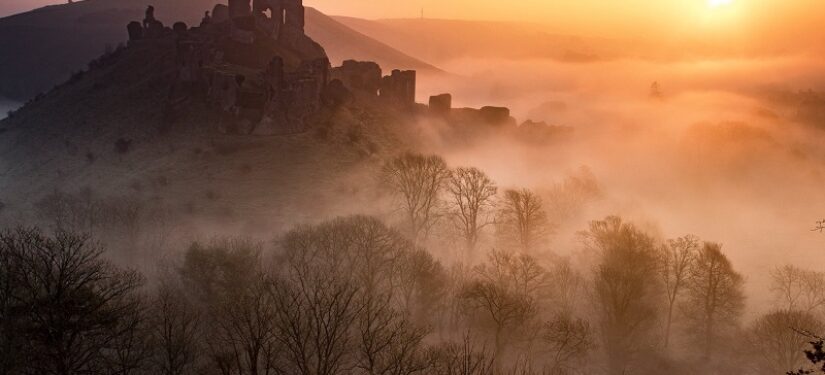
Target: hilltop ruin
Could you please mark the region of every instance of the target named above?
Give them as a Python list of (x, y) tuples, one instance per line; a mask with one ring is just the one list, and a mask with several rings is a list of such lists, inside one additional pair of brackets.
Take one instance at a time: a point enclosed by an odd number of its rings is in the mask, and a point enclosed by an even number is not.
[(155, 18), (154, 9), (150, 6), (143, 22), (132, 21), (127, 27), (130, 45), (159, 42), (173, 37), (175, 42), (177, 73), (169, 97), (170, 107), (196, 96), (204, 97), (209, 104), (222, 110), (221, 129), (228, 133), (268, 135), (301, 132), (319, 120), (324, 108), (339, 103), (352, 92), (372, 96), (388, 105), (400, 108), (409, 108), (415, 104), (416, 72), (396, 70), (384, 77), (379, 65), (373, 62), (345, 61), (342, 66), (333, 68), (323, 47), (305, 34), (304, 7), (301, 0), (229, 0), (227, 5), (219, 4), (206, 13), (200, 25), (190, 28), (178, 21), (170, 30)]

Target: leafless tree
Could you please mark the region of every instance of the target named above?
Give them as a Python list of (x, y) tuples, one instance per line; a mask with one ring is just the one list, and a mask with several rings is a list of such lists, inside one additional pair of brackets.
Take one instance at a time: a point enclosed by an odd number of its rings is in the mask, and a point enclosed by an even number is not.
[(485, 347), (475, 345), (469, 334), (465, 334), (460, 343), (449, 342), (441, 344), (432, 350), (431, 359), (434, 365), (432, 370), (432, 374), (439, 375), (490, 375), (495, 373), (494, 355)]
[(723, 336), (726, 329), (736, 326), (744, 308), (745, 298), (743, 290), (744, 281), (741, 275), (735, 272), (729, 260), (723, 253), (719, 244), (706, 242), (697, 254), (695, 263), (691, 270), (690, 278), (687, 287), (687, 299), (684, 304), (688, 326), (695, 344), (701, 351), (703, 358), (707, 361), (711, 360), (719, 338)]
[(800, 332), (819, 332), (823, 330), (823, 324), (814, 316), (808, 312), (787, 310), (775, 310), (756, 319), (752, 324), (748, 332), (749, 351), (752, 355), (751, 363), (757, 374), (782, 374), (788, 371), (801, 368), (807, 361), (803, 352), (811, 339)]
[(601, 332), (603, 347), (607, 356), (609, 373), (613, 375), (623, 374), (634, 361), (639, 348), (648, 343), (653, 324), (657, 316), (654, 303), (659, 283), (655, 270), (655, 251), (652, 238), (628, 223), (624, 223), (619, 217), (611, 216), (603, 220), (591, 222), (589, 230), (582, 234), (587, 247), (594, 251), (599, 258), (593, 277), (593, 296)]
[(673, 317), (677, 301), (684, 290), (690, 275), (690, 268), (699, 249), (699, 238), (689, 235), (682, 237), (669, 240), (659, 248), (657, 269), (665, 290), (667, 301), (667, 313), (665, 325), (664, 342), (665, 349), (669, 346)]
[(786, 310), (798, 310), (808, 312), (814, 312), (825, 307), (825, 273), (803, 269), (791, 265), (787, 265), (782, 267), (778, 267), (771, 271), (770, 275), (772, 280), (771, 289), (777, 302), (781, 303)]
[(516, 245), (521, 252), (531, 253), (549, 233), (547, 216), (542, 206), (542, 201), (540, 197), (528, 189), (510, 190), (505, 191), (499, 214), (498, 226), (497, 230), (500, 237), (508, 243)]
[(398, 311), (398, 305), (413, 299), (416, 290), (425, 284), (419, 279), (438, 266), (419, 256), (414, 256), (418, 251), (410, 241), (373, 218), (356, 216), (338, 219), (312, 227), (299, 228), (287, 234), (282, 242), (283, 253), (280, 277), (274, 291), (278, 305), (276, 321), (282, 346), (287, 350), (285, 372), (305, 374), (334, 374), (358, 369), (370, 374), (411, 374), (423, 372), (429, 365), (424, 356), (422, 341), (426, 332), (409, 321), (406, 315)]
[(553, 309), (555, 314), (560, 315), (572, 316), (581, 301), (582, 294), (585, 281), (581, 274), (575, 270), (567, 260), (561, 260), (554, 263), (548, 273), (549, 277), (548, 283), (551, 287), (549, 289), (549, 301)]
[(99, 226), (103, 222), (101, 213), (102, 207), (100, 198), (88, 187), (76, 193), (67, 193), (56, 190), (35, 203), (34, 212), (38, 218), (48, 223), (56, 231), (66, 231), (94, 235)]
[(210, 329), (206, 340), (212, 357), (220, 369), (253, 375), (273, 373), (276, 369), (275, 363), (278, 346), (274, 324), (277, 306), (270, 291), (270, 280), (261, 267), (260, 245), (243, 239), (226, 239), (214, 241), (206, 246), (195, 242), (187, 252), (181, 274), (184, 280), (201, 300)]
[(592, 330), (589, 323), (585, 320), (581, 319), (575, 319), (566, 315), (559, 315), (553, 319), (544, 323), (541, 330), (541, 339), (550, 357), (550, 365), (548, 372), (552, 374), (562, 373), (580, 366), (587, 355), (595, 346), (592, 335)]
[(409, 318), (425, 324), (435, 323), (437, 311), (442, 308), (442, 303), (447, 293), (447, 275), (441, 264), (430, 253), (423, 249), (415, 249), (401, 254), (396, 274), (398, 282), (398, 293), (400, 297), (400, 309), (406, 313)]
[(153, 299), (149, 317), (149, 329), (156, 353), (153, 357), (153, 371), (158, 374), (167, 375), (179, 375), (194, 374), (200, 354), (201, 322), (201, 316), (189, 299), (177, 286), (166, 283), (162, 283), (158, 288)]
[(415, 244), (426, 239), (431, 228), (439, 217), (439, 197), (449, 176), (449, 170), (445, 162), (441, 157), (433, 155), (427, 156), (410, 153), (406, 153), (391, 160), (383, 168), (382, 179), (383, 183), (390, 188), (399, 200), (400, 208), (404, 211), (410, 236)]
[(407, 375), (424, 373), (430, 368), (431, 364), (422, 345), (422, 341), (428, 332), (416, 326), (395, 310), (392, 305), (390, 296), (377, 296), (365, 295), (366, 301), (363, 301), (363, 309), (359, 315), (358, 330), (358, 357), (356, 367), (368, 374), (383, 375)]
[(478, 242), (481, 230), (492, 222), (491, 218), (486, 217), (486, 211), (494, 207), (493, 201), (498, 189), (494, 182), (481, 171), (475, 168), (457, 168), (451, 172), (447, 185), (447, 190), (450, 196), (451, 216), (454, 223), (460, 232), (465, 242), (465, 251), (470, 254), (474, 251)]
[(587, 167), (581, 167), (566, 176), (564, 180), (554, 185), (546, 192), (541, 195), (546, 197), (546, 209), (550, 216), (550, 224), (554, 227), (578, 214), (585, 205), (599, 198), (602, 193), (601, 187), (592, 172)]
[(140, 299), (137, 291), (143, 279), (135, 272), (118, 269), (101, 258), (102, 249), (89, 243), (87, 239), (63, 232), (49, 238), (36, 230), (20, 230), (0, 234), (0, 254), (10, 257), (13, 268), (5, 271), (13, 286), (7, 299), (10, 306), (6, 311), (10, 316), (3, 317), (16, 327), (14, 333), (19, 336), (17, 352), (23, 373), (51, 374), (62, 375), (105, 372), (113, 360), (113, 353), (123, 348), (120, 344), (137, 334), (134, 330), (140, 317)]
[(495, 342), (494, 356), (498, 362), (506, 343), (505, 338), (526, 325), (536, 314), (538, 297), (547, 286), (547, 273), (532, 257), (523, 254), (519, 255), (493, 250), (488, 257), (489, 261), (474, 268), (474, 276), (463, 289), (461, 296), (470, 315), (479, 315), (492, 325)]

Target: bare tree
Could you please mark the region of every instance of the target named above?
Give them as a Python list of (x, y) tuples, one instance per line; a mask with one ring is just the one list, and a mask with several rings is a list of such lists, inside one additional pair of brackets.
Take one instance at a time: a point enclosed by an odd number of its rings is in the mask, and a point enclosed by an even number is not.
[(498, 189), (494, 182), (481, 171), (475, 168), (457, 168), (451, 172), (447, 187), (451, 201), (451, 214), (454, 223), (462, 235), (465, 243), (465, 255), (474, 251), (478, 242), (481, 230), (493, 221), (489, 218), (485, 217), (486, 211), (494, 206), (493, 201)]
[(514, 334), (519, 329), (524, 327), (535, 316), (539, 297), (547, 286), (547, 274), (532, 257), (525, 255), (516, 255), (499, 251), (492, 251), (488, 257), (488, 262), (474, 268), (474, 277), (463, 289), (461, 296), (470, 315), (479, 315), (492, 326), (495, 345), (494, 357), (498, 363), (506, 342), (506, 337)]
[(707, 361), (712, 360), (712, 354), (716, 348), (718, 339), (724, 335), (726, 329), (736, 326), (744, 308), (745, 298), (743, 290), (744, 281), (741, 275), (734, 271), (730, 261), (723, 253), (719, 244), (706, 242), (697, 255), (695, 264), (691, 269), (691, 273), (687, 288), (687, 299), (684, 305), (687, 319), (693, 341), (701, 351), (703, 358)]
[(498, 231), (500, 237), (508, 243), (514, 243), (520, 251), (531, 253), (549, 233), (547, 216), (542, 207), (542, 201), (540, 197), (528, 189), (520, 190), (507, 190), (504, 195), (499, 214)]
[(415, 244), (426, 239), (431, 228), (435, 223), (439, 216), (438, 208), (439, 204), (439, 197), (449, 176), (449, 170), (444, 160), (438, 156), (427, 156), (416, 154), (406, 153), (389, 161), (383, 168), (382, 179), (383, 183), (390, 188), (399, 200), (400, 208), (404, 211), (410, 236)]
[(568, 174), (562, 182), (554, 184), (547, 192), (541, 195), (548, 197), (545, 206), (550, 216), (550, 222), (554, 227), (578, 214), (585, 205), (595, 200), (601, 196), (602, 192), (598, 182), (592, 172), (587, 167), (581, 167), (576, 170)]
[(414, 255), (419, 252), (410, 241), (373, 218), (357, 216), (338, 219), (312, 227), (301, 227), (287, 234), (282, 242), (283, 258), (279, 279), (273, 290), (278, 306), (275, 321), (286, 357), (284, 370), (289, 373), (310, 374), (335, 374), (359, 369), (369, 374), (411, 374), (423, 372), (429, 365), (424, 356), (422, 341), (426, 332), (407, 319), (407, 315), (398, 311), (398, 306), (408, 304), (425, 284), (420, 278), (440, 267), (429, 258)]
[(153, 358), (153, 369), (155, 373), (165, 375), (183, 375), (195, 373), (195, 369), (200, 352), (200, 328), (201, 317), (195, 306), (191, 303), (186, 295), (174, 285), (163, 283), (158, 288), (153, 300), (150, 312), (150, 320), (149, 329), (152, 336), (152, 342), (155, 347), (156, 354)]
[(820, 309), (825, 306), (825, 273), (821, 272), (802, 269), (791, 265), (787, 265), (782, 267), (778, 267), (771, 271), (770, 275), (772, 280), (772, 284), (771, 289), (774, 295), (775, 300), (783, 305), (786, 310), (798, 310), (808, 312), (813, 312)]
[(274, 370), (278, 344), (274, 322), (277, 304), (272, 299), (269, 278), (261, 268), (260, 245), (244, 239), (226, 239), (214, 241), (206, 246), (195, 242), (185, 254), (184, 264), (180, 271), (184, 280), (201, 300), (210, 329), (206, 340), (213, 359), (224, 372), (230, 371), (253, 375), (268, 374)]
[(751, 363), (757, 374), (781, 374), (791, 370), (800, 368), (807, 362), (803, 351), (811, 339), (801, 332), (820, 332), (823, 328), (822, 323), (814, 316), (808, 312), (785, 310), (776, 310), (758, 317), (752, 324), (748, 332), (749, 351), (752, 355)]
[(117, 358), (117, 351), (125, 348), (122, 344), (137, 335), (135, 331), (140, 319), (140, 298), (137, 292), (143, 279), (135, 272), (118, 269), (101, 258), (102, 249), (89, 243), (85, 238), (62, 232), (47, 238), (38, 230), (21, 230), (0, 234), (0, 253), (11, 258), (12, 269), (5, 271), (13, 284), (8, 300), (11, 306), (6, 317), (16, 328), (14, 332), (19, 338), (17, 352), (23, 373), (51, 374), (62, 375), (106, 372)]
[(393, 308), (390, 296), (374, 296), (366, 295), (362, 312), (359, 314), (358, 335), (360, 345), (356, 367), (368, 374), (380, 375), (411, 374), (423, 373), (430, 368), (431, 364), (423, 348), (422, 342), (427, 332), (411, 323)]
[(489, 375), (495, 373), (494, 357), (486, 347), (475, 345), (469, 334), (465, 334), (460, 343), (450, 342), (441, 344), (432, 350), (431, 359), (434, 365), (432, 373), (436, 375)]
[(550, 357), (551, 363), (548, 373), (553, 374), (562, 373), (580, 366), (582, 361), (595, 346), (592, 337), (592, 331), (590, 325), (587, 321), (580, 319), (575, 319), (565, 315), (560, 315), (543, 324), (541, 332), (541, 339)]
[(603, 220), (591, 222), (589, 230), (582, 234), (586, 245), (598, 255), (599, 261), (594, 271), (593, 282), (593, 296), (600, 328), (603, 347), (607, 356), (609, 374), (622, 375), (634, 361), (639, 349), (649, 343), (651, 330), (657, 315), (654, 303), (659, 284), (655, 268), (655, 251), (652, 238), (637, 229), (633, 225), (623, 222), (620, 217), (611, 216)]
[(689, 235), (682, 237), (669, 240), (661, 246), (658, 256), (658, 273), (664, 286), (667, 300), (667, 313), (665, 325), (664, 342), (665, 349), (669, 346), (674, 311), (678, 300), (686, 285), (690, 274), (690, 268), (699, 249), (699, 238)]
[(568, 316), (572, 316), (580, 303), (585, 281), (580, 273), (573, 269), (569, 261), (565, 260), (561, 260), (554, 263), (549, 272), (549, 278), (548, 282), (551, 287), (549, 290), (549, 299), (552, 307), (556, 315)]

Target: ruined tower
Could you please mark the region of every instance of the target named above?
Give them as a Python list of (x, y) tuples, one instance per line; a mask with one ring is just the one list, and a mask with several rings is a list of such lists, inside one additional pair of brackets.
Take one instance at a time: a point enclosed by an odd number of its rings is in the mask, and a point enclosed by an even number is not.
[(274, 38), (290, 46), (295, 46), (304, 35), (305, 19), (305, 9), (301, 0), (255, 0), (252, 7), (259, 29)]

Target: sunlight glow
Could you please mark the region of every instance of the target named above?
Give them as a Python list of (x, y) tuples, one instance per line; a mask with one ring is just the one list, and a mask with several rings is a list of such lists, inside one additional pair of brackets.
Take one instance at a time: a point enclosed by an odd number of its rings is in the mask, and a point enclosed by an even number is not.
[(724, 6), (730, 5), (733, 1), (734, 0), (708, 0), (708, 5), (712, 8), (718, 8)]

